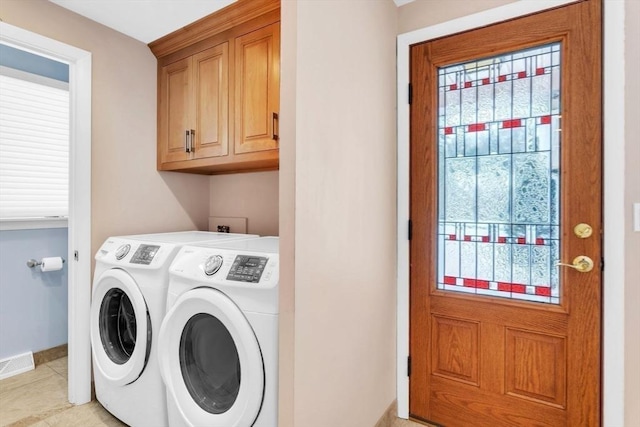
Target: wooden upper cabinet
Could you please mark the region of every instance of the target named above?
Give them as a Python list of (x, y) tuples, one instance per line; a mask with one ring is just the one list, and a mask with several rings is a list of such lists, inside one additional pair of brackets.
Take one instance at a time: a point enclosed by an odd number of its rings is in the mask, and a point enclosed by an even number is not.
[(191, 73), (191, 58), (186, 58), (161, 68), (159, 75), (159, 85), (158, 112), (159, 116), (158, 125), (158, 161), (159, 165), (169, 162), (183, 161), (188, 159), (187, 144), (185, 133), (191, 126), (191, 108), (190, 103), (192, 82)]
[[(279, 160), (278, 133), (280, 54), (280, 17), (279, 0), (239, 0), (232, 5), (148, 45), (158, 58), (158, 169), (208, 174), (277, 169)], [(233, 27), (228, 22), (237, 22)]]
[(242, 153), (278, 149), (279, 74), (279, 59), (280, 31), (279, 24), (274, 24), (236, 38), (235, 43), (236, 56), (235, 61), (235, 134), (234, 153)]
[(195, 130), (193, 152), (194, 158), (203, 158), (215, 156), (224, 156), (228, 154), (229, 81), (228, 75), (229, 71), (229, 55), (228, 42), (193, 56), (194, 86), (193, 96), (195, 111)]
[(228, 42), (219, 45), (160, 68), (158, 151), (158, 165), (161, 170), (169, 163), (228, 154), (228, 117), (229, 95), (228, 75), (229, 63)]

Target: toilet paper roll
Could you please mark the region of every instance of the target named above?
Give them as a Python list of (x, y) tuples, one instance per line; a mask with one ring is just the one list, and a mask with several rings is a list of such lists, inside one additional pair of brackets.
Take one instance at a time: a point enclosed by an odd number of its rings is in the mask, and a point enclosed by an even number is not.
[(61, 270), (63, 266), (63, 261), (61, 257), (46, 257), (42, 258), (40, 267), (42, 272), (55, 271)]

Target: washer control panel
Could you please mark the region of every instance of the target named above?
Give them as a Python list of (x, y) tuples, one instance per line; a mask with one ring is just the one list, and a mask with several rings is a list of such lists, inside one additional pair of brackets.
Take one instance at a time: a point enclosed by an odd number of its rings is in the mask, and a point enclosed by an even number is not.
[(156, 245), (151, 245), (142, 244), (138, 248), (132, 257), (130, 263), (134, 264), (138, 264), (149, 265), (160, 248), (160, 246)]
[(226, 279), (228, 280), (252, 283), (257, 283), (259, 282), (268, 260), (268, 258), (259, 256), (249, 255), (237, 255), (230, 269)]

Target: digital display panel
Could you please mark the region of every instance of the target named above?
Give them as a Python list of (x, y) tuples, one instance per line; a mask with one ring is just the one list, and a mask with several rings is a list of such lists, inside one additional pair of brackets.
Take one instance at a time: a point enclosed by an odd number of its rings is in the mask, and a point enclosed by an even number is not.
[(146, 245), (142, 244), (144, 245), (140, 245), (132, 257), (130, 263), (136, 264), (149, 265), (158, 251), (161, 246), (153, 245)]
[(268, 260), (267, 257), (250, 256), (242, 255), (237, 255), (227, 276), (227, 280), (237, 281), (251, 283), (259, 283), (261, 277)]

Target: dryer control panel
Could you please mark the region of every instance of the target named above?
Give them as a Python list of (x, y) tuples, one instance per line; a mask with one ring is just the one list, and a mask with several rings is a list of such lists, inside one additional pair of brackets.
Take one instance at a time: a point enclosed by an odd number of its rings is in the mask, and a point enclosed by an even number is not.
[(227, 276), (227, 280), (254, 283), (259, 283), (262, 274), (268, 261), (267, 257), (256, 256), (252, 255), (237, 255), (231, 267)]
[(131, 258), (130, 263), (135, 264), (140, 264), (149, 265), (160, 248), (161, 247), (157, 245), (153, 245), (141, 244)]

